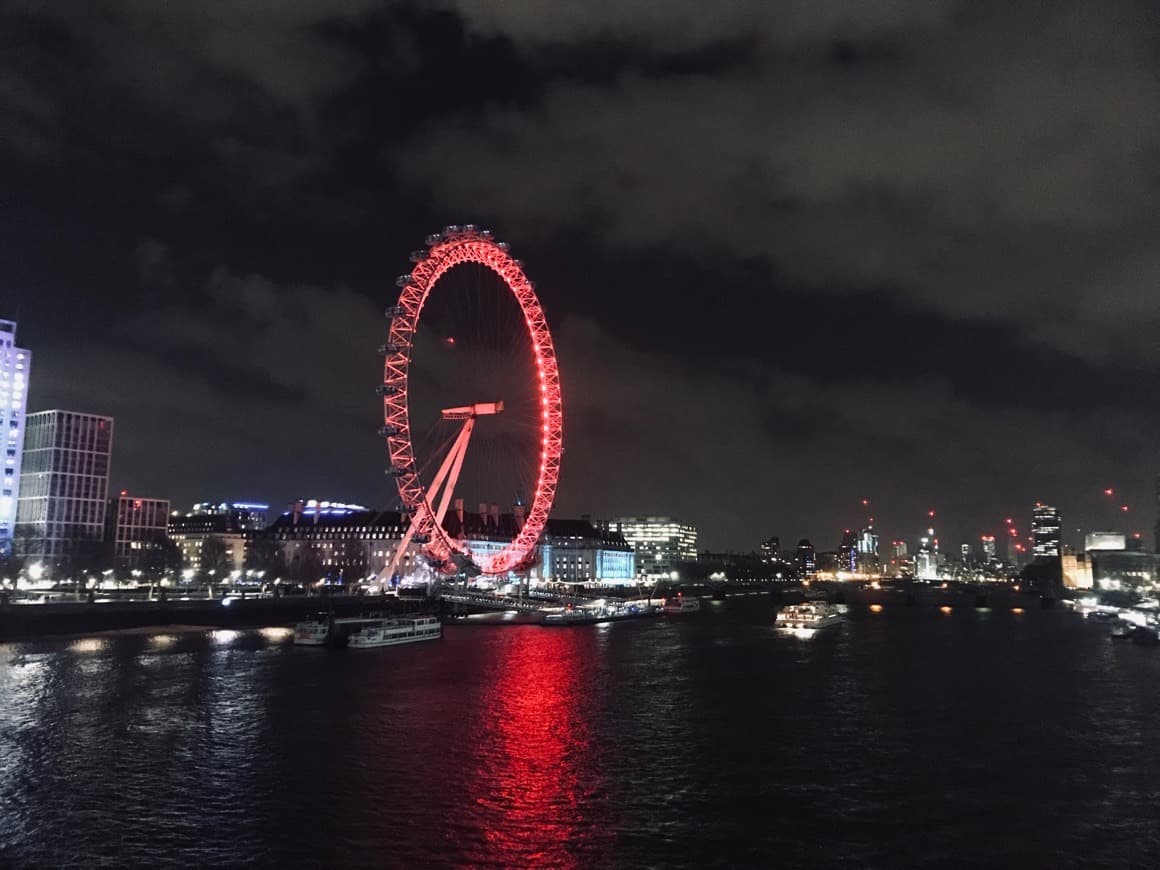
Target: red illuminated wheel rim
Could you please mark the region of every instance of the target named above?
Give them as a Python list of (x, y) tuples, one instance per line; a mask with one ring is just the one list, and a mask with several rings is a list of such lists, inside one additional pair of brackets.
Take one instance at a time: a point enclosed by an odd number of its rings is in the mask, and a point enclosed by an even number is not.
[(539, 464), (534, 493), (525, 520), (514, 539), (500, 551), (472, 558), (482, 574), (495, 575), (524, 569), (534, 561), (536, 547), (551, 510), (557, 487), (562, 451), (563, 412), (558, 366), (554, 346), (542, 307), (519, 261), (510, 256), (507, 244), (495, 241), (490, 232), (470, 226), (449, 228), (427, 239), (428, 251), (411, 257), (417, 261), (411, 273), (398, 278), (399, 302), (387, 312), (391, 322), (385, 353), (383, 384), (384, 434), (390, 461), (388, 472), (396, 479), (400, 501), (413, 518), (414, 533), (422, 542), (425, 555), (449, 574), (458, 571), (454, 555), (469, 556), (463, 543), (452, 538), (436, 521), (416, 464), (408, 400), (409, 375), (415, 338), (425, 303), (442, 277), (455, 265), (474, 263), (492, 270), (512, 293), (524, 317), (533, 352), (539, 391)]

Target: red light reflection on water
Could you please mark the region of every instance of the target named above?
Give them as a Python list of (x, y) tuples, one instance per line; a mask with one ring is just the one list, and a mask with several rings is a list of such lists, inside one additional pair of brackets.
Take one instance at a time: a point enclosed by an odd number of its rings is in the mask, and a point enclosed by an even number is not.
[(492, 719), (482, 731), (490, 749), (480, 755), (478, 768), (462, 784), (486, 833), (487, 853), (477, 857), (497, 866), (575, 866), (581, 864), (597, 838), (607, 838), (609, 825), (603, 818), (603, 776), (598, 749), (594, 746), (586, 707), (594, 695), (592, 657), (600, 655), (594, 629), (537, 629), (510, 629), (511, 643), (494, 673), (496, 678), (488, 692)]

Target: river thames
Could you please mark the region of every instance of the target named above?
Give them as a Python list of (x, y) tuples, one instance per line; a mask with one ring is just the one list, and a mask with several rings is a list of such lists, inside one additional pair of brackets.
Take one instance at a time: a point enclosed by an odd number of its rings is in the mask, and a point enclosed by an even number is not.
[(887, 606), (880, 613), (854, 605), (846, 622), (807, 641), (774, 633), (769, 598), (732, 599), (680, 617), (571, 628), (448, 626), (442, 641), (396, 648), (336, 651), (292, 647), (288, 630), (149, 632), (0, 646), (0, 865), (18, 867), (74, 865), (510, 866), (1128, 866), (1160, 863), (1160, 651), (1120, 642), (1068, 611)]

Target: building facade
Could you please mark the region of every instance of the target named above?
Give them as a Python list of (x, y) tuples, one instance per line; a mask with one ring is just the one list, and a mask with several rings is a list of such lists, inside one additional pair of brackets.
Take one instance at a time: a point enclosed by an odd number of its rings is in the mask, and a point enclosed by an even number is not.
[[(303, 584), (327, 583), (352, 586), (380, 573), (391, 561), (407, 527), (407, 517), (398, 511), (371, 511), (362, 506), (311, 500), (294, 504), (265, 530), (254, 534), (254, 541), (272, 541), (277, 545), (283, 579)], [(419, 558), (419, 545), (411, 544), (401, 561), (399, 573), (407, 577), (415, 571), (424, 572), (424, 580), (434, 577)]]
[(93, 551), (103, 549), (114, 419), (105, 416), (64, 410), (51, 410), (27, 415), (14, 545), (19, 554), (44, 564), (46, 571), (66, 571)]
[(167, 527), (170, 504), (169, 500), (135, 497), (123, 492), (117, 497), (109, 501), (107, 529), (107, 539), (112, 549), (113, 567), (120, 570), (138, 570), (159, 574), (165, 567), (165, 553), (167, 541)]
[(619, 585), (632, 585), (636, 583), (636, 552), (619, 532), (594, 526), (586, 517), (578, 520), (560, 519), (549, 519), (540, 540), (539, 557), (530, 579), (551, 583)]
[(914, 557), (914, 575), (917, 579), (930, 581), (939, 578), (939, 562), (938, 541), (933, 528), (927, 530), (927, 534), (919, 538), (919, 545)]
[(167, 526), (168, 537), (178, 546), (185, 569), (197, 572), (205, 569), (206, 542), (212, 538), (219, 542), (225, 554), (221, 567), (222, 571), (232, 574), (243, 572), (248, 544), (266, 525), (270, 505), (256, 502), (205, 502), (195, 504), (191, 510), (183, 514), (175, 512), (168, 517)]
[(32, 354), (26, 349), (15, 346), (17, 323), (0, 319), (0, 426), (3, 432), (5, 453), (2, 479), (0, 483), (0, 551), (10, 553), (17, 515), (25, 426), (26, 405)]
[(611, 521), (608, 528), (620, 534), (635, 552), (635, 567), (638, 579), (645, 582), (653, 582), (677, 579), (678, 563), (697, 561), (697, 532), (695, 527), (676, 521), (669, 517), (623, 517)]
[(1062, 554), (1061, 543), (1061, 520), (1060, 513), (1057, 508), (1042, 504), (1037, 504), (1033, 512), (1032, 529), (1033, 549), (1032, 554), (1035, 559), (1057, 558)]

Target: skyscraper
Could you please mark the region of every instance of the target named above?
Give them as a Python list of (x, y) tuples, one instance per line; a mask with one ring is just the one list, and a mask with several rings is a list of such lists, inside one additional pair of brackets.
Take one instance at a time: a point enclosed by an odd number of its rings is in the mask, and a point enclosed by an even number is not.
[(55, 567), (70, 570), (73, 559), (103, 545), (105, 516), (113, 429), (113, 418), (61, 409), (33, 413), (27, 417), (15, 534), (15, 545), (20, 554), (44, 563), (50, 571)]
[(2, 482), (0, 486), (0, 551), (10, 552), (16, 519), (21, 471), (21, 451), (24, 438), (25, 416), (31, 358), (30, 351), (15, 346), (17, 323), (0, 319), (0, 424), (3, 428), (5, 453)]
[(924, 580), (933, 580), (938, 578), (938, 540), (935, 536), (933, 528), (927, 530), (927, 534), (920, 538), (918, 550), (915, 555), (914, 568), (916, 578)]
[(995, 561), (996, 557), (996, 544), (994, 535), (982, 535), (981, 540), (983, 559), (984, 564), (989, 564)]
[(1033, 543), (1033, 555), (1035, 559), (1058, 558), (1061, 554), (1061, 522), (1059, 510), (1047, 505), (1037, 503), (1033, 513), (1032, 531)]
[(798, 564), (805, 577), (811, 577), (815, 575), (817, 571), (817, 559), (815, 549), (811, 542), (807, 538), (803, 538), (798, 543), (795, 553)]

